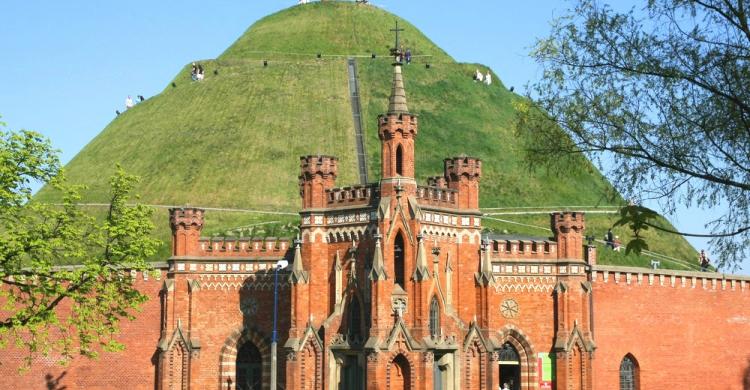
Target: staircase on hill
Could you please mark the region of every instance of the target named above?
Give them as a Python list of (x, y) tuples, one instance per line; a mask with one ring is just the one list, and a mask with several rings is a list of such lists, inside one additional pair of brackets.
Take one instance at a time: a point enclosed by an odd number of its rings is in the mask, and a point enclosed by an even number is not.
[(357, 159), (360, 184), (367, 184), (368, 180), (366, 163), (367, 159), (363, 135), (361, 113), (361, 109), (359, 97), (359, 88), (357, 76), (356, 60), (353, 58), (348, 58), (348, 77), (352, 112), (355, 134), (355, 140), (357, 152)]

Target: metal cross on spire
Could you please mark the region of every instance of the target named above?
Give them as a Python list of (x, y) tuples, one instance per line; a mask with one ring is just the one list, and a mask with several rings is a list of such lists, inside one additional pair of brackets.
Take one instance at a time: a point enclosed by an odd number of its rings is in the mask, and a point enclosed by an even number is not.
[(401, 62), (398, 60), (403, 53), (400, 53), (400, 45), (399, 32), (404, 31), (404, 29), (398, 27), (398, 20), (396, 20), (396, 26), (394, 29), (390, 29), (390, 31), (395, 32), (395, 44), (394, 48), (391, 49), (391, 54), (395, 56), (397, 58), (397, 62)]

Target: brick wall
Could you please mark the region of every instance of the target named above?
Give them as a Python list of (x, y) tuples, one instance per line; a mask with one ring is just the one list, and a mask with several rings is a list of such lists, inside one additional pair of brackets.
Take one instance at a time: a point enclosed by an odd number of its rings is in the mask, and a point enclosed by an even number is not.
[(136, 282), (139, 290), (151, 298), (143, 306), (135, 321), (121, 321), (121, 332), (117, 339), (126, 345), (125, 351), (114, 353), (102, 352), (97, 360), (78, 357), (66, 366), (60, 366), (54, 358), (39, 358), (35, 359), (30, 370), (24, 374), (19, 374), (18, 368), (21, 364), (25, 352), (9, 347), (0, 351), (0, 389), (64, 389), (68, 390), (83, 389), (146, 389), (153, 390), (156, 379), (156, 347), (159, 337), (161, 307), (159, 297), (159, 291), (164, 279), (164, 274), (158, 279), (152, 275), (144, 282), (142, 275), (138, 273)]
[[(738, 280), (731, 282), (699, 273), (663, 273), (663, 278), (657, 274), (650, 277), (647, 270), (640, 270), (640, 281), (637, 273), (623, 273), (608, 272), (606, 281), (604, 272), (597, 272), (594, 284), (594, 297), (595, 339), (598, 347), (593, 361), (596, 389), (613, 389), (619, 387), (619, 366), (623, 357), (630, 352), (639, 364), (641, 389), (673, 388), (744, 389), (750, 375), (750, 282)], [(672, 275), (676, 275), (673, 285)]]

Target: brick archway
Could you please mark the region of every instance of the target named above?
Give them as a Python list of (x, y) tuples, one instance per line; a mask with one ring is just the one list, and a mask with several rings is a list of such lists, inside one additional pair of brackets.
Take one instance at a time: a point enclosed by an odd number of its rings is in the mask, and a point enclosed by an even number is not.
[(538, 388), (538, 376), (536, 364), (536, 353), (533, 345), (522, 331), (511, 325), (508, 325), (501, 330), (502, 336), (502, 344), (509, 343), (515, 348), (519, 356), (521, 371), (521, 390), (534, 390)]
[(220, 389), (225, 390), (234, 390), (237, 382), (236, 363), (238, 349), (243, 344), (247, 342), (253, 343), (260, 353), (262, 357), (262, 367), (263, 389), (268, 389), (270, 385), (270, 375), (271, 361), (270, 344), (266, 338), (259, 332), (248, 328), (238, 328), (225, 340), (221, 351), (219, 365), (220, 379)]

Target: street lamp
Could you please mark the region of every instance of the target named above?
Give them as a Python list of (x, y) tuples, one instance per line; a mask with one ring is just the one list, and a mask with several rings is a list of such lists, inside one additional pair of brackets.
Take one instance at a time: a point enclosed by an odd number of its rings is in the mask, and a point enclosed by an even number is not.
[(277, 323), (278, 301), (278, 274), (279, 270), (286, 268), (289, 264), (287, 260), (281, 260), (277, 261), (274, 274), (274, 301), (273, 324), (271, 351), (271, 377), (270, 390), (276, 390), (277, 386), (277, 343), (278, 339), (277, 334)]

